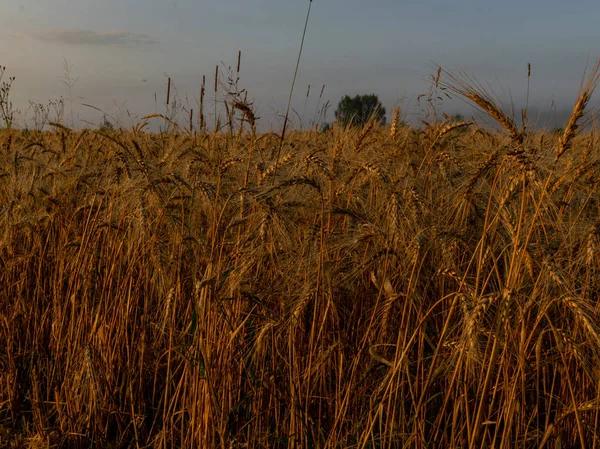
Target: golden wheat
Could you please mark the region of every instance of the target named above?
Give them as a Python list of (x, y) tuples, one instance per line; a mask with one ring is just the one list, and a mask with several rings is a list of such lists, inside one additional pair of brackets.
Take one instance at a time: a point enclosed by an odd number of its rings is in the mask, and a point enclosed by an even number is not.
[[(505, 132), (486, 131), (469, 122), (435, 121), (425, 131), (399, 125), (399, 110), (389, 130), (370, 121), (362, 130), (334, 125), (332, 132), (290, 131), (277, 161), (278, 134), (217, 132), (182, 133), (168, 121), (170, 132), (151, 134), (141, 124), (132, 131), (85, 132), (54, 125), (49, 132), (0, 131), (0, 447), (62, 447), (324, 447), (590, 447), (599, 439), (596, 423), (600, 343), (598, 233), (597, 132), (579, 132), (580, 114), (560, 140), (548, 133), (520, 129), (478, 84), (467, 86), (464, 76), (455, 88), (501, 124)], [(251, 124), (248, 110), (230, 104)], [(451, 81), (441, 73), (437, 89)]]

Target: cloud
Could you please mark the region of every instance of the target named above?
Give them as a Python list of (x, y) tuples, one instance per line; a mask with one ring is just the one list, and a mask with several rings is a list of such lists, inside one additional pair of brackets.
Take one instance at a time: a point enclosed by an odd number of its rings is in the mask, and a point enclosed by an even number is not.
[(98, 32), (90, 30), (80, 29), (55, 29), (46, 31), (38, 31), (27, 33), (27, 36), (36, 40), (44, 42), (51, 42), (70, 45), (109, 46), (123, 47), (138, 46), (148, 47), (157, 43), (156, 39), (146, 34), (141, 34), (122, 31), (116, 31)]

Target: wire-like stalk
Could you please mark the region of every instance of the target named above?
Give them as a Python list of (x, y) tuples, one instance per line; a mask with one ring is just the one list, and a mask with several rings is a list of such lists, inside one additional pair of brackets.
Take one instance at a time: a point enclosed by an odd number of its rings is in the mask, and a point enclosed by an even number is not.
[(312, 0), (309, 0), (309, 4), (302, 36), (301, 43), (299, 51), (298, 56), (291, 87), (285, 116), (276, 159), (275, 168), (277, 168), (279, 161), (281, 149), (285, 136), (291, 104), (293, 93), (295, 83), (297, 75), (302, 52), (307, 28), (309, 18), (312, 4)]

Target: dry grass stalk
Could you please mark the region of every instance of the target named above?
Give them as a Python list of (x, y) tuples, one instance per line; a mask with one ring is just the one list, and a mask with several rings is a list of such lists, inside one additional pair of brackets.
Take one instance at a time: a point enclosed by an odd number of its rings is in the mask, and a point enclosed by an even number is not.
[(357, 139), (355, 146), (355, 152), (359, 152), (362, 150), (364, 142), (366, 138), (370, 133), (373, 129), (376, 123), (377, 123), (377, 119), (376, 115), (373, 115), (361, 131)]
[[(105, 133), (0, 131), (0, 446), (43, 445), (55, 447), (119, 447), (128, 445), (172, 447), (439, 447), (590, 447), (599, 438), (595, 423), (600, 366), (600, 311), (595, 306), (599, 289), (597, 164), (592, 151), (598, 136), (572, 137), (564, 166), (555, 166), (552, 136), (528, 138), (520, 148), (516, 138), (476, 128), (453, 143), (451, 121), (427, 131), (439, 136), (436, 154), (428, 154), (433, 140), (408, 127), (401, 152), (387, 129), (375, 126), (361, 130), (335, 128), (332, 133), (294, 132), (288, 136), (286, 154), (275, 166), (277, 135), (232, 136), (218, 131), (197, 137), (169, 132), (153, 134), (142, 129)], [(437, 171), (414, 169), (443, 160), (467, 174), (444, 179)], [(256, 177), (248, 176), (248, 167), (256, 167)], [(360, 137), (361, 155), (353, 151)], [(535, 141), (536, 153), (524, 147)]]
[(479, 339), (481, 322), (488, 309), (499, 296), (500, 295), (494, 294), (480, 297), (473, 301), (474, 305), (472, 309), (465, 319), (465, 349), (468, 353), (470, 360), (480, 362), (481, 355), (479, 345)]
[(467, 127), (473, 125), (473, 121), (445, 121), (436, 127), (437, 131), (432, 141), (430, 147), (430, 151), (437, 145), (438, 145), (442, 137), (454, 130)]
[(519, 147), (523, 145), (524, 137), (523, 132), (518, 129), (514, 120), (504, 113), (501, 108), (497, 103), (476, 80), (462, 72), (454, 73), (443, 70), (444, 77), (440, 83), (440, 85), (470, 101), (491, 117), (504, 128)]
[(444, 125), (440, 130), (438, 136), (438, 138), (440, 138), (454, 130), (471, 126), (474, 124), (472, 121), (457, 121), (455, 122), (451, 122)]
[(248, 104), (240, 102), (241, 101), (235, 101), (232, 106), (236, 109), (240, 110), (250, 125), (253, 130), (255, 130), (256, 126), (256, 118), (253, 111), (252, 110)]
[(306, 162), (308, 167), (308, 163), (311, 162), (316, 165), (319, 169), (329, 180), (333, 180), (334, 178), (333, 174), (331, 172), (322, 159), (317, 156), (313, 154), (310, 154), (305, 157)]
[(284, 156), (280, 159), (278, 163), (276, 162), (272, 163), (265, 171), (260, 174), (259, 185), (267, 177), (273, 174), (278, 169), (285, 165), (293, 159), (293, 155), (290, 153)]
[(390, 130), (390, 137), (394, 142), (397, 136), (400, 123), (400, 109), (401, 108), (397, 107), (393, 109), (393, 116), (391, 125)]
[(386, 184), (389, 184), (390, 180), (389, 181), (389, 177), (384, 171), (384, 170), (374, 163), (371, 163), (367, 162), (361, 166), (361, 168), (368, 172), (374, 173), (374, 174)]
[(586, 81), (582, 81), (578, 97), (564, 131), (560, 137), (558, 146), (556, 150), (556, 160), (558, 160), (571, 146), (580, 125), (579, 122), (584, 115), (586, 107), (590, 100), (592, 95), (600, 80), (600, 58), (595, 64), (590, 73)]

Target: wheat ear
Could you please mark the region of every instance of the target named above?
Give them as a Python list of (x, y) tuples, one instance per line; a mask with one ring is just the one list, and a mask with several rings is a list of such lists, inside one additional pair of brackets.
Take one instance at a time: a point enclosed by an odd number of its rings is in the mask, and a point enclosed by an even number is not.
[(584, 72), (582, 83), (579, 92), (578, 99), (574, 106), (573, 110), (562, 135), (559, 139), (558, 145), (556, 151), (556, 161), (570, 148), (579, 127), (579, 120), (584, 116), (586, 107), (600, 79), (600, 58), (594, 66), (586, 81)]

